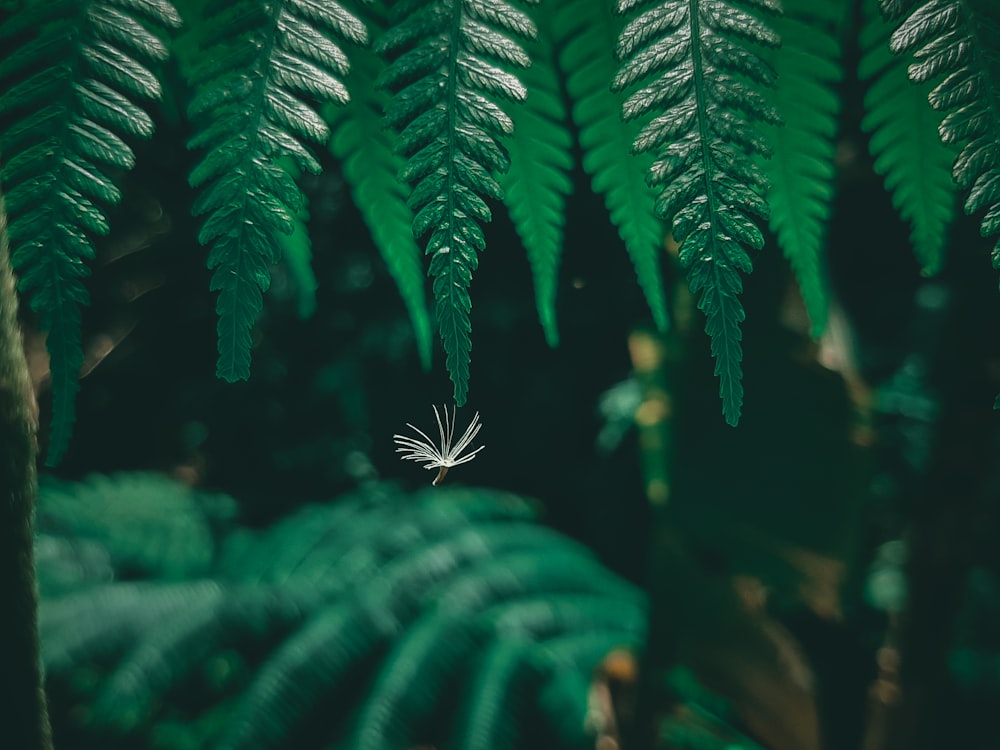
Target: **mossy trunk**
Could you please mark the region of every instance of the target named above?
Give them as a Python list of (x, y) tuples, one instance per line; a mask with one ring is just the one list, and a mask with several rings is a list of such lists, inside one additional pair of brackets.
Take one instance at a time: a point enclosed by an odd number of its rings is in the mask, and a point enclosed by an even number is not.
[(36, 424), (31, 383), (17, 318), (17, 295), (10, 259), (3, 202), (0, 197), (0, 494), (0, 652), (0, 747), (11, 750), (50, 750), (51, 739), (40, 665), (37, 610), (38, 602), (33, 549), (33, 514), (37, 491), (36, 460)]

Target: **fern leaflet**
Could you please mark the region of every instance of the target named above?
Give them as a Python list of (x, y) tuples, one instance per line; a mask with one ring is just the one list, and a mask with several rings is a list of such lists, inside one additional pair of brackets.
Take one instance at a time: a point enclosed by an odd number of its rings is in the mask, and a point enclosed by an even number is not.
[(511, 166), (500, 182), (511, 218), (528, 256), (534, 279), (537, 312), (548, 344), (555, 348), (559, 339), (556, 315), (556, 300), (559, 265), (563, 247), (566, 201), (573, 188), (570, 173), (573, 167), (572, 147), (573, 139), (567, 125), (567, 114), (562, 94), (551, 36), (545, 32), (549, 16), (543, 9), (539, 22), (542, 31), (532, 55), (533, 65), (523, 73), (523, 79), (530, 93), (525, 102), (512, 111), (514, 130), (509, 142)]
[(632, 123), (623, 123), (619, 114), (623, 97), (609, 90), (608, 84), (615, 75), (616, 62), (612, 53), (616, 39), (615, 31), (620, 25), (609, 3), (586, 0), (566, 0), (559, 5), (553, 26), (559, 61), (572, 103), (571, 116), (578, 129), (583, 168), (592, 178), (592, 189), (603, 196), (613, 224), (617, 229), (636, 270), (637, 276), (658, 329), (664, 331), (669, 327), (661, 267), (665, 229), (652, 210), (653, 193), (644, 178), (653, 159), (646, 154), (633, 159), (625, 158), (639, 129)]
[(770, 226), (795, 273), (812, 325), (812, 336), (819, 336), (825, 328), (829, 294), (822, 265), (827, 224), (832, 214), (836, 172), (835, 159), (837, 130), (841, 98), (835, 87), (844, 78), (837, 26), (848, 7), (839, 0), (786, 0), (783, 4), (785, 15), (774, 21), (774, 27), (783, 40), (782, 46), (766, 55), (778, 76), (777, 86), (767, 95), (784, 120), (784, 127), (766, 126), (765, 131), (774, 150), (773, 156), (761, 165), (771, 185), (767, 198), (771, 209)]
[(0, 155), (3, 159), (0, 176), (6, 196), (13, 265), (20, 278), (19, 284), (47, 337), (53, 397), (53, 415), (46, 463), (56, 465), (68, 446), (75, 414), (74, 404), (82, 362), (81, 308), (90, 301), (82, 280), (88, 275), (87, 261), (94, 258), (93, 235), (107, 235), (110, 226), (103, 206), (115, 206), (122, 196), (111, 175), (132, 168), (135, 156), (124, 139), (151, 136), (153, 121), (135, 101), (160, 98), (160, 84), (145, 64), (166, 60), (167, 48), (137, 17), (157, 26), (178, 27), (181, 19), (167, 0), (120, 2), (27, 2), (0, 30), (0, 44), (8, 51), (0, 66)]
[[(777, 0), (749, 0), (745, 3), (725, 0), (661, 0), (629, 21), (619, 37), (618, 52), (624, 63), (613, 84), (620, 91), (655, 75), (654, 80), (633, 92), (622, 104), (626, 120), (653, 115), (634, 140), (636, 152), (655, 152), (657, 156), (649, 174), (649, 183), (661, 189), (655, 208), (661, 218), (672, 219), (674, 236), (680, 243), (680, 262), (688, 271), (690, 289), (699, 296), (698, 306), (706, 315), (706, 332), (710, 335), (726, 423), (737, 425), (743, 404), (741, 328), (745, 314), (738, 296), (742, 290), (740, 272), (749, 273), (753, 264), (746, 248), (761, 249), (765, 240), (750, 215), (768, 218), (768, 206), (763, 197), (768, 183), (753, 157), (771, 155), (766, 141), (751, 125), (752, 120), (775, 124), (781, 119), (758, 88), (773, 86), (775, 71), (735, 38), (775, 47), (780, 39), (767, 25), (740, 5), (751, 5), (760, 10), (779, 11)], [(618, 11), (625, 13), (651, 0), (618, 0)]]
[[(421, 363), (425, 369), (430, 367), (433, 340), (419, 249), (410, 231), (413, 215), (406, 202), (406, 191), (396, 178), (405, 163), (393, 150), (392, 140), (381, 124), (387, 98), (375, 83), (383, 65), (376, 55), (364, 49), (355, 53), (353, 69), (347, 86), (352, 98), (344, 107), (326, 107), (323, 113), (331, 128), (330, 149), (339, 160), (356, 205), (401, 294), (413, 327)], [(370, 28), (381, 20), (370, 8), (365, 18)]]
[(198, 89), (187, 110), (197, 129), (188, 146), (208, 151), (189, 176), (192, 187), (205, 186), (191, 208), (196, 215), (209, 214), (199, 233), (199, 242), (212, 245), (207, 264), (214, 271), (210, 289), (220, 292), (216, 308), (219, 316), (217, 376), (231, 382), (249, 378), (252, 328), (263, 305), (263, 295), (270, 283), (270, 265), (280, 260), (279, 235), (293, 232), (295, 215), (302, 206), (302, 194), (292, 177), (275, 162), (286, 158), (300, 170), (318, 173), (321, 166), (299, 139), (325, 142), (330, 131), (307, 100), (346, 102), (348, 94), (340, 78), (348, 69), (347, 57), (329, 35), (361, 44), (368, 40), (364, 25), (335, 1), (321, 5), (310, 0), (278, 0), (259, 4), (250, 0), (214, 2), (206, 8), (205, 63), (192, 74)]
[[(928, 97), (932, 108), (944, 114), (939, 126), (940, 139), (950, 146), (964, 144), (953, 165), (952, 175), (958, 186), (966, 193), (965, 212), (969, 215), (986, 209), (981, 224), (981, 236), (991, 237), (1000, 233), (1000, 65), (995, 52), (1000, 46), (1000, 8), (994, 3), (973, 3), (960, 0), (928, 0), (910, 11), (891, 37), (891, 48), (894, 53), (912, 52), (915, 60), (907, 67), (910, 81), (921, 84), (944, 77), (931, 91)], [(992, 251), (993, 268), (1000, 269), (1000, 239)], [(883, 0), (883, 7), (894, 5)]]
[(430, 263), (439, 329), (446, 353), (446, 366), (453, 383), (455, 404), (462, 406), (467, 398), (471, 350), (469, 285), (486, 242), (480, 225), (491, 220), (491, 211), (483, 197), (502, 200), (502, 189), (492, 173), (507, 171), (510, 158), (498, 139), (513, 132), (513, 121), (493, 99), (523, 100), (527, 94), (522, 82), (508, 68), (529, 66), (529, 55), (510, 35), (530, 40), (537, 32), (530, 18), (504, 0), (412, 0), (395, 5), (395, 23), (379, 41), (380, 51), (392, 58), (383, 80), (396, 93), (385, 114), (389, 124), (399, 129), (398, 150), (408, 158), (400, 177), (412, 185), (408, 204), (415, 213), (412, 232), (417, 239), (429, 234), (425, 251), (432, 258)]
[(875, 170), (884, 176), (895, 206), (904, 220), (912, 227), (911, 239), (916, 257), (926, 275), (937, 273), (943, 263), (948, 227), (954, 218), (956, 189), (950, 173), (950, 166), (955, 156), (954, 150), (941, 143), (937, 133), (937, 119), (927, 100), (931, 88), (929, 84), (910, 85), (906, 79), (906, 60), (891, 54), (888, 44), (893, 27), (879, 16), (876, 0), (867, 0), (863, 6), (867, 20), (860, 37), (862, 57), (859, 67), (859, 77), (873, 80), (865, 96), (866, 114), (862, 121), (862, 128), (871, 133), (870, 149), (875, 159)]

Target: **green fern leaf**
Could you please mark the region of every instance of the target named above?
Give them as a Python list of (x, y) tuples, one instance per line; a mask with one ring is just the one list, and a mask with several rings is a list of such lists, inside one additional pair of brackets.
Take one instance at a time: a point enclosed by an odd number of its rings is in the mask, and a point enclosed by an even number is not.
[[(996, 60), (996, 51), (1000, 45), (1000, 8), (994, 3), (971, 3), (958, 0), (929, 0), (912, 10), (891, 37), (891, 48), (894, 53), (912, 52), (915, 60), (908, 66), (908, 75), (913, 83), (922, 84), (943, 78), (930, 92), (928, 97), (932, 107), (943, 115), (938, 128), (941, 140), (946, 144), (962, 147), (954, 163), (952, 173), (954, 180), (966, 195), (964, 209), (967, 214), (985, 211), (981, 224), (981, 236), (988, 237), (1000, 234), (1000, 68)], [(992, 251), (993, 267), (1000, 270), (1000, 239)]]
[[(323, 112), (332, 132), (330, 150), (340, 160), (345, 178), (364, 221), (397, 286), (411, 321), (422, 366), (426, 369), (430, 367), (433, 339), (419, 248), (410, 229), (414, 216), (406, 202), (406, 191), (396, 178), (404, 165), (404, 160), (394, 152), (392, 139), (383, 126), (381, 118), (389, 99), (375, 83), (383, 65), (377, 56), (365, 49), (354, 54), (354, 64), (348, 84), (351, 100), (344, 107), (326, 107)], [(369, 8), (366, 19), (371, 27), (382, 20)]]
[(294, 231), (294, 216), (302, 205), (302, 194), (290, 175), (277, 162), (286, 158), (300, 170), (319, 173), (319, 164), (301, 141), (325, 142), (329, 134), (327, 126), (307, 100), (346, 102), (349, 94), (340, 79), (347, 71), (347, 58), (330, 36), (362, 44), (368, 40), (363, 24), (334, 1), (321, 5), (309, 0), (279, 0), (265, 4), (242, 0), (212, 4), (204, 21), (204, 66), (191, 74), (199, 90), (187, 108), (197, 131), (188, 146), (207, 150), (189, 178), (193, 188), (204, 185), (191, 210), (197, 215), (208, 214), (199, 234), (200, 243), (211, 246), (207, 264), (214, 271), (210, 289), (220, 292), (217, 302), (219, 356), (216, 375), (230, 382), (250, 377), (251, 330), (263, 305), (263, 295), (270, 283), (270, 265), (280, 261), (279, 236)]
[(516, 230), (526, 250), (534, 278), (536, 305), (546, 339), (550, 346), (557, 347), (559, 338), (556, 314), (556, 300), (559, 266), (563, 242), (567, 196), (572, 192), (573, 138), (567, 126), (567, 116), (550, 35), (545, 32), (550, 16), (543, 11), (539, 15), (542, 33), (531, 50), (532, 66), (522, 74), (529, 94), (525, 102), (512, 110), (514, 130), (509, 142), (511, 167), (500, 181), (505, 201)]
[(646, 173), (653, 160), (649, 155), (641, 155), (634, 159), (622, 158), (631, 148), (639, 129), (632, 123), (623, 123), (619, 114), (623, 98), (608, 88), (618, 66), (612, 53), (621, 23), (614, 15), (610, 4), (588, 0), (567, 0), (559, 4), (552, 29), (558, 52), (559, 63), (572, 104), (571, 117), (579, 132), (583, 169), (591, 176), (593, 190), (603, 196), (613, 224), (617, 229), (635, 268), (639, 282), (658, 329), (664, 332), (669, 326), (661, 266), (663, 254), (665, 228), (652, 209), (653, 193), (646, 183)]
[[(428, 588), (451, 579), (459, 571), (488, 556), (504, 558), (508, 550), (529, 547), (538, 548), (563, 541), (547, 529), (503, 521), (456, 529), (450, 536), (413, 546), (411, 529), (410, 549), (359, 576), (356, 563), (352, 563), (351, 586), (346, 594), (313, 618), (272, 656), (249, 691), (223, 747), (232, 749), (280, 745), (282, 741), (314, 707), (314, 700), (349, 676), (351, 668), (365, 661), (382, 644), (411, 621)], [(282, 707), (278, 714), (268, 708), (276, 705)], [(461, 516), (449, 514), (456, 521)]]
[[(38, 524), (41, 529), (56, 531), (101, 543), (115, 568), (129, 574), (173, 580), (197, 577), (207, 573), (214, 554), (214, 542), (203, 508), (204, 496), (181, 484), (155, 474), (123, 473), (112, 477), (92, 476), (83, 482), (67, 483), (44, 476), (40, 482)], [(221, 495), (211, 497), (215, 504), (235, 509), (232, 499)]]
[(106, 662), (120, 655), (160, 621), (200, 602), (218, 596), (219, 585), (214, 581), (191, 581), (183, 583), (119, 582), (62, 597), (40, 608), (39, 626), (43, 644), (42, 653), (46, 671), (52, 674), (66, 673), (77, 665)]
[(795, 273), (812, 325), (812, 336), (819, 337), (826, 325), (829, 292), (822, 266), (827, 225), (832, 214), (836, 172), (835, 160), (836, 138), (841, 101), (837, 86), (844, 77), (838, 28), (848, 7), (839, 0), (787, 0), (783, 4), (785, 15), (773, 21), (775, 30), (783, 40), (782, 46), (764, 55), (777, 74), (778, 84), (767, 97), (785, 121), (783, 127), (765, 126), (764, 131), (773, 147), (773, 156), (761, 164), (771, 186), (767, 196), (771, 210), (770, 226)]
[(926, 275), (936, 274), (943, 264), (948, 229), (956, 213), (956, 189), (950, 173), (955, 151), (940, 142), (937, 132), (938, 118), (926, 101), (932, 87), (928, 84), (910, 85), (906, 78), (907, 59), (891, 54), (888, 41), (894, 27), (879, 16), (877, 0), (867, 0), (863, 5), (866, 21), (860, 38), (862, 57), (859, 67), (859, 77), (872, 82), (865, 96), (866, 114), (862, 121), (862, 128), (871, 133), (870, 147), (877, 171), (884, 176), (895, 206), (904, 220), (911, 226), (911, 239), (916, 257)]
[[(613, 84), (620, 91), (655, 76), (652, 81), (633, 91), (624, 102), (622, 112), (627, 120), (653, 115), (635, 138), (635, 151), (654, 152), (657, 157), (649, 173), (650, 184), (661, 189), (655, 208), (661, 218), (672, 219), (674, 237), (680, 242), (679, 261), (688, 271), (689, 285), (707, 319), (705, 330), (710, 335), (726, 423), (737, 425), (743, 402), (741, 330), (744, 312), (738, 295), (743, 291), (740, 272), (749, 273), (753, 268), (748, 249), (761, 249), (765, 240), (750, 215), (767, 218), (766, 178), (753, 158), (771, 155), (766, 141), (753, 126), (753, 121), (775, 124), (781, 120), (760, 89), (773, 86), (775, 72), (754, 53), (737, 42), (741, 38), (766, 46), (777, 46), (779, 38), (767, 25), (738, 2), (725, 0), (662, 0), (632, 19), (621, 32), (617, 50), (624, 62)], [(778, 11), (776, 0), (754, 0), (749, 4), (759, 9)], [(642, 3), (638, 0), (619, 0), (619, 11), (623, 13)]]
[[(213, 676), (200, 694), (220, 720), (209, 723), (199, 741), (220, 748), (285, 747), (334, 695), (346, 699), (338, 716), (356, 718), (353, 741), (328, 724), (328, 738), (338, 746), (388, 748), (427, 743), (426, 719), (439, 716), (435, 737), (480, 747), (498, 747), (528, 730), (525, 716), (558, 709), (558, 716), (547, 717), (575, 747), (584, 737), (587, 687), (593, 665), (614, 646), (637, 647), (645, 632), (647, 617), (643, 592), (603, 569), (587, 547), (533, 523), (530, 503), (507, 492), (437, 488), (402, 497), (394, 488), (381, 485), (361, 490), (333, 504), (308, 506), (264, 532), (230, 529), (212, 579), (185, 583), (119, 582), (44, 601), (40, 612), (46, 665), (55, 679), (72, 679), (74, 666), (87, 665), (105, 675), (88, 707), (88, 717), (104, 731), (160, 734), (164, 718), (152, 711), (172, 700), (200, 667), (225, 655), (230, 666), (265, 660), (253, 675)], [(159, 513), (160, 530), (149, 514), (176, 494), (176, 487), (161, 497), (147, 495), (124, 516), (109, 498), (112, 521), (150, 518), (141, 538), (171, 537), (176, 522)], [(48, 525), (78, 527), (77, 510), (57, 498), (58, 513), (46, 515)], [(451, 685), (464, 695), (457, 718), (441, 697)], [(87, 493), (106, 487), (116, 496), (129, 484), (107, 479), (88, 482)], [(376, 677), (358, 694), (356, 678), (373, 669)], [(73, 498), (73, 485), (58, 484), (56, 493)], [(216, 502), (207, 502), (205, 513), (217, 513)], [(101, 539), (119, 538), (113, 527)], [(517, 665), (506, 657), (518, 650)]]
[(418, 239), (429, 233), (425, 253), (432, 256), (430, 263), (439, 329), (446, 353), (446, 366), (453, 383), (455, 404), (462, 406), (467, 398), (471, 351), (469, 286), (485, 241), (481, 225), (491, 220), (491, 211), (483, 197), (500, 201), (503, 192), (493, 174), (507, 170), (510, 159), (498, 140), (512, 131), (512, 121), (494, 99), (523, 100), (527, 90), (510, 68), (530, 65), (526, 52), (511, 35), (529, 40), (537, 33), (531, 19), (504, 0), (414, 0), (395, 7), (395, 23), (379, 41), (380, 50), (393, 59), (382, 79), (396, 93), (385, 114), (389, 123), (400, 131), (396, 148), (409, 159), (400, 176), (412, 185), (409, 204), (414, 213), (413, 232)]
[(28, 2), (0, 28), (0, 43), (7, 52), (0, 65), (0, 180), (6, 195), (13, 265), (19, 276), (19, 288), (38, 317), (50, 357), (53, 414), (46, 463), (56, 465), (68, 447), (75, 415), (75, 399), (82, 362), (81, 308), (90, 301), (84, 282), (94, 255), (93, 237), (109, 233), (106, 207), (116, 205), (121, 197), (111, 175), (134, 166), (134, 154), (125, 139), (151, 136), (152, 120), (134, 100), (160, 98), (160, 84), (144, 64), (166, 59), (166, 46), (136, 16), (160, 26), (179, 27), (180, 17), (166, 0), (119, 2)]
[(42, 598), (52, 599), (72, 592), (102, 585), (113, 578), (114, 573), (107, 551), (98, 543), (84, 539), (70, 539), (52, 534), (39, 532), (36, 538), (35, 554), (39, 591)]
[(162, 697), (178, 687), (199, 667), (225, 647), (232, 648), (250, 643), (261, 644), (285, 635), (303, 621), (309, 609), (307, 593), (289, 587), (279, 588), (251, 585), (243, 587), (219, 587), (213, 596), (206, 596), (150, 625), (139, 641), (102, 682), (90, 710), (90, 720), (101, 726), (112, 727), (119, 732), (133, 731), (150, 717)]

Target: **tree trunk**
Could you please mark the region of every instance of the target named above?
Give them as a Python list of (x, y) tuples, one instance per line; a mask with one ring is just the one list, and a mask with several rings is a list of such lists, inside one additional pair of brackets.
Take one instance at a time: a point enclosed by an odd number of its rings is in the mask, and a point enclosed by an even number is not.
[(33, 552), (33, 514), (37, 491), (36, 458), (37, 449), (34, 398), (17, 319), (17, 296), (8, 247), (5, 211), (0, 197), (0, 612), (0, 745), (11, 750), (50, 750), (51, 738), (41, 673), (37, 617), (38, 601)]

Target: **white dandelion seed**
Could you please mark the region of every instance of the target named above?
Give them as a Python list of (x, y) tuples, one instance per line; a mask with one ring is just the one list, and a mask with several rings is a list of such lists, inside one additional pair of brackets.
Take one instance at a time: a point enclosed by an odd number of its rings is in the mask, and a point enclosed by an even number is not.
[(432, 484), (436, 486), (442, 482), (450, 468), (471, 461), (486, 445), (481, 446), (463, 456), (462, 453), (467, 449), (482, 427), (477, 410), (468, 428), (457, 442), (453, 443), (455, 428), (455, 407), (449, 417), (447, 407), (443, 407), (444, 415), (443, 422), (436, 406), (432, 406), (439, 429), (440, 449), (432, 439), (414, 425), (407, 423), (422, 439), (396, 434), (392, 436), (398, 447), (396, 453), (402, 453), (401, 459), (418, 461), (426, 464), (425, 469), (439, 469), (438, 473)]

